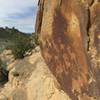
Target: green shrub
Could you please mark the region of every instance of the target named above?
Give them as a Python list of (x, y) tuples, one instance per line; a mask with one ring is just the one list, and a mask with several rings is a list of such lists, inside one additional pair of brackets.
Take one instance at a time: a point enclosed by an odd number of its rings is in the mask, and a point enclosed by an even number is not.
[(13, 56), (14, 54), (15, 59), (20, 59), (24, 58), (24, 57), (26, 53), (26, 52), (30, 52), (34, 47), (35, 46), (31, 44), (30, 41), (21, 41), (17, 43), (11, 48), (12, 52)]
[(3, 50), (0, 46), (0, 55), (3, 51)]
[(2, 60), (0, 58), (0, 68), (2, 64)]
[(6, 62), (3, 62), (0, 58), (0, 68), (5, 69), (6, 71), (7, 66)]
[(5, 62), (3, 62), (0, 58), (0, 82), (2, 85), (6, 83), (8, 80), (8, 75), (9, 71), (7, 71), (7, 66)]
[(36, 33), (35, 32), (32, 36), (28, 37), (19, 36), (19, 37), (15, 39), (17, 40), (13, 43), (15, 44), (10, 47), (12, 51), (13, 56), (14, 54), (15, 59), (20, 59), (24, 58), (26, 53), (31, 51), (33, 49), (38, 45), (38, 38)]
[(13, 46), (12, 50), (13, 56), (14, 54), (15, 59), (19, 59), (24, 58), (25, 53), (27, 52), (29, 47), (27, 47), (29, 46), (24, 43), (18, 43), (14, 46)]
[(39, 45), (38, 36), (36, 33), (33, 33), (31, 39), (32, 37), (32, 42), (35, 47), (38, 45)]

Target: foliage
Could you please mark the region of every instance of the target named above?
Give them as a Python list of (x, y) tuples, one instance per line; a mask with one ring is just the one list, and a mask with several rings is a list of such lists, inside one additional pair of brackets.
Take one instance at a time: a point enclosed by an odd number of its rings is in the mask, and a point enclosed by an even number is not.
[(15, 59), (20, 59), (24, 58), (24, 57), (26, 53), (27, 52), (31, 51), (34, 47), (31, 43), (31, 42), (27, 40), (25, 41), (20, 41), (16, 43), (15, 44), (11, 49), (12, 51), (13, 56), (14, 54)]
[(35, 33), (32, 34), (32, 40), (34, 46), (35, 44), (35, 46), (39, 45), (38, 37), (39, 36)]
[[(0, 48), (3, 47), (7, 49), (11, 49), (13, 54), (15, 58), (15, 59), (19, 59), (24, 58), (25, 54), (30, 51), (34, 48), (39, 44), (38, 41), (38, 37), (36, 33), (34, 33), (31, 35), (32, 34), (27, 34), (23, 33), (18, 30), (14, 28), (10, 28), (6, 27), (4, 30), (4, 28), (0, 28), (0, 37), (1, 41)], [(0, 50), (1, 52), (2, 50), (3, 49)]]
[(31, 37), (31, 34), (26, 34), (22, 32), (21, 32), (13, 27), (14, 28), (10, 28), (6, 27), (7, 28), (0, 28), (0, 51), (2, 52), (5, 48), (9, 48), (11, 46), (16, 44), (13, 43), (20, 41), (20, 40), (24, 40)]
[(21, 32), (13, 27), (14, 28), (10, 28), (6, 27), (4, 30), (4, 28), (0, 28), (0, 38), (6, 40), (8, 40), (15, 41), (21, 37), (27, 38), (31, 35), (30, 34), (26, 34), (22, 32)]
[(8, 72), (6, 66), (7, 68), (7, 66), (5, 62), (3, 62), (0, 58), (0, 82), (2, 85), (6, 83), (8, 80), (8, 76), (9, 70)]
[(0, 58), (0, 68), (2, 65), (2, 60)]
[(7, 70), (6, 69), (7, 65), (5, 61), (4, 63), (0, 58), (0, 68)]
[(3, 52), (4, 48), (2, 47), (0, 47), (0, 54)]

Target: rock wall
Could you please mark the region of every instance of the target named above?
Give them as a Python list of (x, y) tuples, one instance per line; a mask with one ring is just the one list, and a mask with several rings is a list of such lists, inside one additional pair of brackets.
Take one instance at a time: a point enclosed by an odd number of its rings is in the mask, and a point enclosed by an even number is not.
[(42, 56), (44, 57), (45, 61), (49, 67), (49, 68), (57, 80), (60, 85), (58, 88), (63, 89), (69, 96), (72, 100), (99, 100), (100, 98), (100, 77), (99, 79), (100, 73), (100, 0), (39, 0), (39, 8), (37, 17), (36, 30), (39, 36), (39, 39), (42, 52)]
[(71, 100), (69, 96), (62, 90), (57, 88), (59, 85), (59, 84), (54, 76), (53, 76), (48, 67), (44, 61), (43, 56), (42, 58), (41, 53), (39, 47), (37, 47), (30, 56), (26, 57), (25, 58), (21, 60), (17, 60), (10, 64), (9, 66), (12, 68), (9, 73), (9, 80), (7, 84), (2, 88), (0, 88), (0, 100)]

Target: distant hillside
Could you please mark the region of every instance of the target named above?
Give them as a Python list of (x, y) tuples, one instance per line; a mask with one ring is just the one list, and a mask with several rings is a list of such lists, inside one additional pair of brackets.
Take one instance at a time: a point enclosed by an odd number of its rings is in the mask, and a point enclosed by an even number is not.
[(30, 38), (31, 36), (31, 34), (26, 34), (22, 32), (21, 32), (13, 27), (14, 28), (7, 28), (9, 27), (3, 28), (1, 26), (0, 31), (0, 52), (2, 52), (2, 50), (6, 47), (10, 45), (14, 45), (14, 43), (24, 40), (25, 42), (25, 40)]
[(13, 27), (14, 28), (10, 28), (6, 27), (7, 28), (0, 28), (0, 39), (14, 40), (19, 38), (20, 37), (28, 38), (30, 35), (31, 34), (26, 34), (22, 32), (21, 32)]

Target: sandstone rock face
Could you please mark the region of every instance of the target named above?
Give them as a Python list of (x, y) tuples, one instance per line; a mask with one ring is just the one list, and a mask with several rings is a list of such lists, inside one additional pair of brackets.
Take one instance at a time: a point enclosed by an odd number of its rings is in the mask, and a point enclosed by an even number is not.
[(39, 36), (40, 44), (42, 52), (42, 56), (44, 57), (45, 61), (49, 67), (49, 68), (57, 80), (60, 85), (59, 88), (64, 90), (63, 91), (73, 100), (99, 100), (100, 98), (100, 80), (99, 75), (100, 77), (100, 0), (39, 0), (39, 8), (37, 17), (36, 30)]
[(10, 71), (9, 76), (9, 80), (7, 84), (5, 84), (4, 88), (0, 90), (0, 100), (71, 100), (69, 96), (61, 89), (57, 88), (59, 87), (59, 84), (54, 76), (53, 76), (41, 55), (41, 51), (40, 53), (39, 48), (38, 46), (35, 50), (35, 51), (33, 50), (34, 53), (30, 56), (26, 57), (22, 60), (17, 60), (10, 65), (11, 67), (14, 66), (12, 70)]

